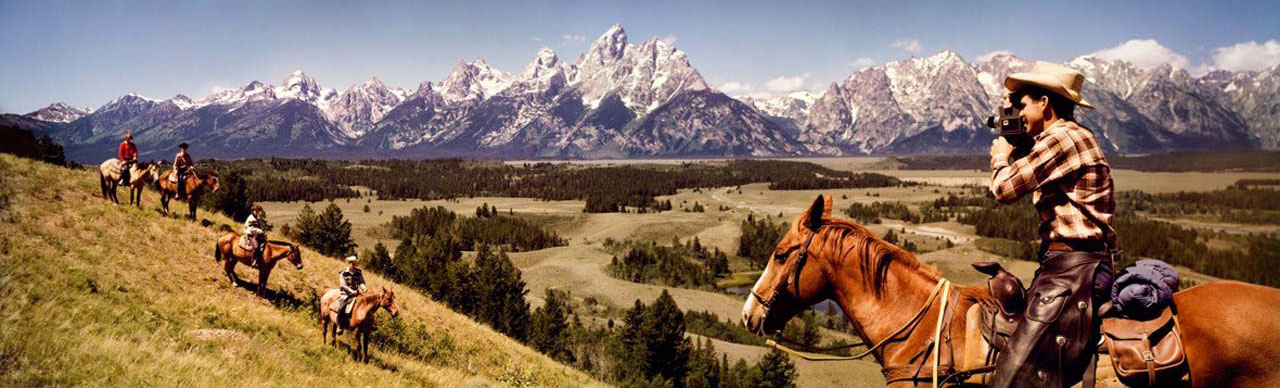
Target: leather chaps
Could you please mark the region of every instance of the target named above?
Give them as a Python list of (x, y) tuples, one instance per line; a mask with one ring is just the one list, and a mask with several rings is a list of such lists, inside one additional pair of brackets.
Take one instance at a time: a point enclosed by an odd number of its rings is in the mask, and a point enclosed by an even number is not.
[(1099, 332), (1098, 307), (1109, 298), (1112, 279), (1112, 258), (1108, 253), (1074, 251), (1070, 252), (1047, 252), (1027, 292), (1027, 304), (1023, 320), (1009, 339), (1008, 346), (998, 357), (992, 387), (1066, 387), (1080, 381), (1098, 348)]

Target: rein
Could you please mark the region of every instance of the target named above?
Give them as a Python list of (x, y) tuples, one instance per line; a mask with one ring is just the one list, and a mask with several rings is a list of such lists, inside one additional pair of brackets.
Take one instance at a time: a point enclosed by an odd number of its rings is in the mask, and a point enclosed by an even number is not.
[[(950, 323), (945, 321), (947, 309), (950, 299), (951, 282), (942, 277), (933, 288), (928, 299), (911, 319), (891, 334), (863, 352), (856, 355), (844, 356), (822, 355), (793, 349), (779, 342), (803, 346), (799, 342), (786, 338), (780, 332), (775, 339), (766, 340), (766, 345), (792, 355), (811, 361), (844, 361), (861, 359), (880, 349), (888, 343), (905, 333), (910, 333), (910, 329), (918, 325), (935, 301), (941, 296), (938, 318), (931, 338), (932, 380), (932, 387), (939, 387), (939, 371), (941, 367), (940, 353), (942, 329), (944, 325)], [(798, 255), (796, 267), (789, 280), (784, 276), (785, 283), (776, 288), (770, 298), (765, 299), (753, 289), (751, 294), (763, 308), (766, 316), (779, 296), (787, 292), (788, 286), (796, 288), (792, 295), (800, 295), (799, 278), (803, 268), (807, 262), (809, 246), (818, 232), (814, 231), (806, 239)], [(803, 347), (810, 351), (827, 351), (843, 349), (866, 345), (862, 343), (823, 348)], [(978, 372), (976, 371), (961, 371), (963, 372), (942, 376), (941, 384), (944, 384), (961, 374)], [(888, 383), (899, 381), (917, 381), (921, 378), (913, 377), (889, 379)]]
[[(818, 355), (790, 348), (773, 339), (767, 340), (766, 344), (793, 355), (812, 361), (840, 361), (861, 359), (879, 349), (892, 340), (901, 335), (920, 321), (927, 312), (939, 295), (940, 290), (944, 295), (941, 308), (945, 310), (947, 302), (946, 294), (949, 294), (950, 280), (942, 279), (934, 287), (929, 298), (917, 313), (906, 323), (893, 333), (858, 355), (848, 356), (838, 356)], [(824, 351), (848, 348), (865, 345), (862, 343), (828, 348), (813, 348), (810, 350)], [(795, 344), (798, 342), (790, 340), (778, 335), (780, 341)], [(940, 334), (940, 326), (934, 333), (935, 343)], [(935, 364), (938, 363), (935, 350)]]

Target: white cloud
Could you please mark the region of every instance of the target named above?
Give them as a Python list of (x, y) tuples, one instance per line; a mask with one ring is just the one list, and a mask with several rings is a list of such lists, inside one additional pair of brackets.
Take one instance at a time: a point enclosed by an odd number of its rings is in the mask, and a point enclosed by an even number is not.
[(890, 47), (901, 49), (913, 53), (921, 51), (923, 47), (919, 41), (914, 39), (902, 39), (892, 42), (890, 45)]
[(990, 62), (995, 56), (1002, 55), (1013, 55), (1012, 51), (1006, 50), (996, 50), (978, 56), (976, 59), (979, 63), (983, 63)]
[(727, 94), (736, 95), (753, 92), (755, 88), (753, 84), (734, 81), (730, 81), (724, 83), (719, 86), (720, 91)]
[(1280, 64), (1280, 43), (1275, 40), (1269, 40), (1261, 44), (1252, 41), (1216, 48), (1213, 57), (1213, 68), (1234, 71), (1260, 71)]
[(561, 46), (575, 46), (580, 45), (584, 43), (586, 39), (585, 35), (562, 35), (559, 44)]
[(860, 70), (871, 67), (876, 66), (878, 63), (874, 59), (864, 57), (856, 59), (849, 64), (856, 69)]
[(1190, 62), (1186, 57), (1171, 50), (1152, 39), (1139, 40), (1134, 38), (1117, 46), (1092, 53), (1087, 55), (1108, 60), (1120, 60), (1129, 62), (1141, 68), (1149, 68), (1167, 64), (1179, 69), (1190, 69)]
[(803, 89), (805, 83), (812, 75), (808, 73), (795, 76), (781, 76), (770, 80), (765, 83), (765, 87), (769, 92), (785, 93)]
[(669, 45), (675, 45), (675, 44), (678, 40), (678, 36), (674, 35), (669, 35), (661, 37), (657, 39)]
[(532, 36), (528, 38), (530, 39), (529, 40), (536, 43), (540, 43), (543, 42), (543, 38), (542, 38), (538, 36)]

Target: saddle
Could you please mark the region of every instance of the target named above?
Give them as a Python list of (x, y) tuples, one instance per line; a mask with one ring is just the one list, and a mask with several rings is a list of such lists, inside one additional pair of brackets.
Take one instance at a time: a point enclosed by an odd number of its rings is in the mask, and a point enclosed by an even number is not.
[(1165, 308), (1157, 318), (1146, 320), (1135, 320), (1118, 317), (1112, 318), (1104, 318), (1101, 326), (1117, 377), (1128, 387), (1144, 387), (1167, 386), (1182, 379), (1190, 373), (1174, 308), (1170, 306)]
[(981, 324), (983, 336), (991, 346), (997, 350), (1007, 349), (1009, 338), (1022, 320), (1026, 307), (1025, 287), (1018, 277), (1004, 269), (998, 262), (979, 262), (972, 264), (975, 269), (990, 276), (988, 283), (992, 300), (983, 300), (981, 304)]
[(338, 312), (338, 324), (342, 327), (351, 327), (350, 321), (354, 305), (353, 301), (356, 299), (356, 295), (352, 295), (342, 299)]
[[(1172, 308), (1167, 308), (1156, 318), (1143, 321), (1117, 317), (1103, 317), (1101, 329), (1106, 345), (1105, 352), (1110, 354), (1110, 362), (1118, 378), (1127, 386), (1142, 387), (1166, 386), (1178, 381), (1189, 373), (1175, 314)], [(1026, 292), (1020, 279), (995, 262), (979, 262), (972, 265), (975, 269), (990, 276), (988, 283), (991, 299), (983, 299), (981, 303), (972, 307), (969, 316), (969, 326), (980, 333), (981, 343), (967, 344), (966, 358), (985, 354), (985, 364), (993, 366), (997, 353), (1009, 349), (1008, 338), (1023, 320), (1027, 305)], [(972, 375), (965, 382), (973, 384), (986, 384), (989, 376)], [(965, 362), (970, 367), (985, 365), (976, 361)], [(978, 339), (979, 335), (969, 335), (968, 338)]]
[(252, 253), (256, 248), (252, 236), (245, 234), (247, 235), (241, 235), (238, 241), (238, 247), (248, 252)]

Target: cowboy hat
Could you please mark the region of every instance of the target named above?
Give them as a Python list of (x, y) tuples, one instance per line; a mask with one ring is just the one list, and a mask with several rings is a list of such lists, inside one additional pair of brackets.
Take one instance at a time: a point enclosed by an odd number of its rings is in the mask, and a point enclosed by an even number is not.
[(347, 262), (356, 262), (357, 260), (357, 256), (353, 255), (346, 257), (345, 260)]
[(1065, 66), (1043, 61), (1036, 61), (1029, 72), (1021, 72), (1010, 75), (1005, 79), (1004, 84), (1009, 90), (1015, 92), (1026, 86), (1037, 86), (1064, 97), (1080, 106), (1091, 109), (1094, 107), (1083, 99), (1080, 92), (1085, 80), (1084, 75), (1077, 70)]

